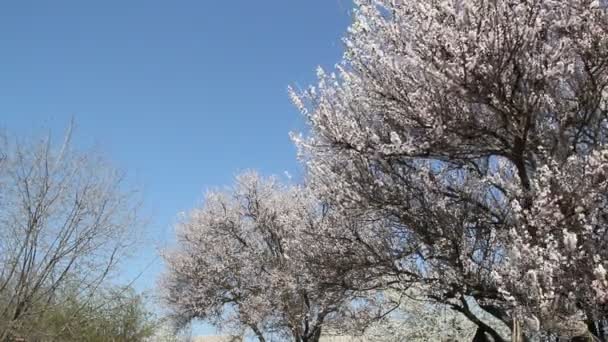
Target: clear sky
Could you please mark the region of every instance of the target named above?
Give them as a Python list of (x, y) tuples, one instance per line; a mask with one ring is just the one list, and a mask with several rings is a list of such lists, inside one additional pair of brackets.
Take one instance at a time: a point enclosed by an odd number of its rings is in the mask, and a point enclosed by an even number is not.
[(163, 1), (149, 0), (63, 1), (23, 1), (3, 2), (0, 9), (0, 126), (11, 134), (22, 137), (35, 136), (50, 130), (59, 136), (74, 116), (76, 123), (75, 144), (85, 147), (95, 146), (129, 174), (129, 180), (143, 190), (146, 214), (149, 218), (145, 239), (150, 242), (138, 251), (125, 277), (135, 276), (150, 264), (136, 284), (139, 289), (152, 289), (163, 264), (155, 257), (157, 247), (170, 240), (177, 214), (199, 204), (206, 189), (228, 185), (239, 171), (251, 168), (266, 174), (299, 174), (295, 151), (287, 132), (303, 128), (303, 120), (288, 100), (287, 85), (305, 86), (313, 82), (317, 64), (330, 68), (340, 59), (342, 51), (341, 37), (348, 26), (352, 4), (349, 0), (233, 0)]

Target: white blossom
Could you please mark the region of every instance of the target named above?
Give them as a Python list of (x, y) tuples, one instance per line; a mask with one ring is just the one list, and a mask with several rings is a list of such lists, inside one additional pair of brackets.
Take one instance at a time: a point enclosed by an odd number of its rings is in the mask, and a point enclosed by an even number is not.
[(608, 184), (608, 123), (605, 109), (608, 79), (608, 13), (592, 0), (454, 1), (358, 0), (352, 26), (345, 37), (346, 51), (336, 78), (320, 71), (317, 91), (292, 94), (297, 105), (304, 104), (304, 114), (311, 128), (309, 135), (297, 141), (302, 159), (306, 162), (309, 184), (320, 197), (347, 212), (385, 219), (394, 239), (378, 233), (392, 256), (403, 257), (402, 251), (416, 250), (417, 260), (380, 274), (403, 275), (402, 283), (421, 282), (433, 284), (429, 296), (450, 301), (466, 294), (491, 304), (507, 317), (533, 317), (539, 321), (539, 334), (584, 313), (588, 319), (606, 316), (606, 283), (594, 273), (608, 258)]

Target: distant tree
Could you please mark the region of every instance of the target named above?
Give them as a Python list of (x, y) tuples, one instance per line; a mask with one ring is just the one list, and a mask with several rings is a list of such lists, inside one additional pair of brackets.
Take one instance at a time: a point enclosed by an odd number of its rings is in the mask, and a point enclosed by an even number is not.
[(165, 317), (158, 320), (155, 325), (153, 334), (145, 339), (145, 342), (192, 342), (191, 332), (183, 328), (178, 331), (170, 317)]
[(283, 186), (272, 179), (264, 179), (253, 173), (246, 173), (237, 177), (237, 184), (231, 191), (208, 193), (202, 208), (192, 210), (177, 227), (177, 245), (164, 255), (168, 269), (161, 284), (166, 301), (174, 313), (176, 321), (185, 323), (195, 319), (202, 319), (221, 328), (240, 332), (251, 331), (261, 342), (273, 337), (300, 342), (318, 342), (324, 328), (336, 321), (357, 319), (363, 321), (373, 318), (382, 308), (352, 291), (343, 289), (328, 275), (321, 277), (314, 264), (308, 262), (300, 251), (307, 248), (302, 237), (326, 224), (337, 223), (328, 219), (329, 213), (302, 187)]
[(361, 213), (390, 220), (393, 236), (401, 236), (401, 244), (391, 241), (386, 246), (406, 246), (410, 253), (386, 253), (376, 261), (387, 264), (386, 256), (399, 256), (390, 272), (378, 276), (389, 276), (405, 285), (422, 283), (429, 286), (427, 297), (450, 305), (476, 323), (481, 341), (491, 335), (496, 342), (504, 339), (493, 328), (480, 321), (465, 302), (471, 298), (509, 326), (521, 326), (528, 337), (588, 336), (587, 327), (605, 341), (600, 328), (606, 321), (608, 298), (608, 221), (608, 14), (602, 1), (508, 0), (484, 1), (462, 0), (357, 0), (354, 21), (345, 40), (347, 52), (335, 75), (319, 71), (319, 85), (303, 91), (292, 91), (292, 97), (312, 126), (308, 137), (295, 137), (308, 168), (310, 184), (321, 197), (348, 212)]
[(79, 290), (81, 299), (94, 293), (124, 256), (127, 248), (134, 242), (133, 233), (137, 223), (137, 204), (134, 200), (134, 193), (123, 189), (122, 174), (93, 152), (77, 152), (70, 145), (70, 132), (62, 144), (54, 148), (50, 136), (34, 143), (21, 143), (8, 138), (3, 140), (0, 149), (4, 158), (0, 166), (0, 341), (5, 341), (32, 321), (36, 321), (50, 308), (64, 298), (57, 297), (57, 291), (69, 284)]

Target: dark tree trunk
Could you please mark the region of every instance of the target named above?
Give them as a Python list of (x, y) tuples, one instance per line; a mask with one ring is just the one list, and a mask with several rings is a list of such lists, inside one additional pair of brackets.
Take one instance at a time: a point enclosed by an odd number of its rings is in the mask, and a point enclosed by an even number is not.
[(598, 320), (590, 320), (586, 322), (589, 332), (594, 335), (595, 339), (596, 337), (598, 341), (604, 342), (608, 342), (604, 332), (606, 328), (605, 325), (605, 321), (602, 319)]
[(478, 327), (474, 336), (472, 342), (491, 342), (493, 341), (486, 333), (484, 328)]

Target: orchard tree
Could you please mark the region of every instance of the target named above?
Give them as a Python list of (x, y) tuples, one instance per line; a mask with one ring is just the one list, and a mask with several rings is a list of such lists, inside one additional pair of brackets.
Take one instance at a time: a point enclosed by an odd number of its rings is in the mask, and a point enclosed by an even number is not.
[[(177, 323), (185, 324), (195, 319), (201, 319), (226, 330), (253, 333), (261, 342), (273, 337), (299, 342), (318, 341), (326, 326), (372, 320), (385, 308), (371, 300), (357, 296), (355, 292), (340, 286), (336, 276), (322, 275), (313, 263), (308, 263), (302, 252), (310, 247), (305, 244), (310, 241), (301, 238), (309, 231), (322, 230), (323, 225), (336, 223), (327, 210), (321, 205), (302, 187), (281, 185), (273, 179), (264, 179), (251, 172), (237, 176), (235, 187), (230, 191), (218, 191), (207, 194), (203, 207), (192, 210), (177, 227), (177, 245), (164, 255), (168, 269), (161, 283), (165, 300), (170, 307)], [(307, 256), (315, 257), (311, 251)], [(317, 250), (311, 245), (310, 250)]]
[(587, 328), (604, 341), (598, 327), (607, 317), (608, 207), (608, 119), (608, 15), (602, 1), (582, 0), (357, 0), (353, 23), (345, 39), (346, 52), (335, 73), (318, 72), (319, 85), (303, 90), (291, 90), (292, 98), (311, 124), (309, 136), (294, 136), (308, 169), (310, 184), (321, 197), (348, 212), (384, 218), (390, 222), (388, 226), (416, 256), (417, 263), (396, 261), (390, 275), (403, 284), (429, 284), (427, 297), (452, 306), (477, 323), (480, 335), (503, 340), (492, 327), (480, 323), (466, 305), (467, 298), (474, 298), (482, 307), (511, 326), (521, 326), (527, 336), (588, 335)]
[(4, 139), (0, 148), (3, 158), (0, 164), (0, 341), (9, 340), (28, 326), (29, 322), (37, 321), (56, 306), (62, 306), (65, 298), (57, 295), (68, 284), (77, 289), (81, 299), (95, 292), (112, 271), (133, 243), (133, 234), (137, 221), (137, 203), (132, 192), (123, 188), (123, 174), (111, 166), (102, 158), (91, 152), (85, 153), (74, 150), (70, 145), (70, 132), (63, 143), (56, 148), (49, 137), (34, 143), (21, 143), (8, 138)]

